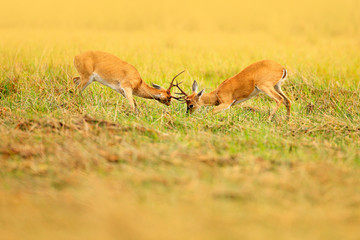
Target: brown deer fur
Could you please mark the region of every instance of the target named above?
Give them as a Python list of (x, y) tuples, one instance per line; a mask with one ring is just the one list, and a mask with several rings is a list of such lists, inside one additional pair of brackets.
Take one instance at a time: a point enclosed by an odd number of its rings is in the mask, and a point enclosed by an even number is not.
[(148, 99), (154, 99), (166, 105), (170, 105), (172, 96), (170, 92), (172, 85), (171, 84), (169, 89), (165, 89), (155, 84), (151, 87), (143, 81), (139, 73), (135, 67), (128, 63), (109, 53), (98, 51), (87, 51), (74, 57), (74, 64), (80, 76), (81, 77), (74, 77), (73, 80), (78, 86), (78, 90), (82, 91), (90, 84), (95, 81), (99, 82), (109, 87), (118, 92), (128, 99), (129, 103), (134, 110), (136, 105), (133, 95)]
[(287, 115), (290, 116), (291, 101), (290, 101), (281, 90), (281, 85), (287, 76), (287, 72), (285, 68), (276, 62), (269, 60), (264, 60), (252, 64), (233, 77), (227, 79), (223, 82), (213, 91), (209, 93), (204, 93), (204, 89), (197, 94), (197, 83), (194, 81), (192, 94), (185, 97), (185, 99), (187, 106), (187, 111), (191, 113), (201, 106), (216, 106), (213, 111), (214, 114), (220, 111), (225, 110), (236, 104), (247, 100), (257, 95), (258, 93), (263, 92), (276, 101), (276, 106), (268, 118), (271, 119), (283, 101), (287, 109)]

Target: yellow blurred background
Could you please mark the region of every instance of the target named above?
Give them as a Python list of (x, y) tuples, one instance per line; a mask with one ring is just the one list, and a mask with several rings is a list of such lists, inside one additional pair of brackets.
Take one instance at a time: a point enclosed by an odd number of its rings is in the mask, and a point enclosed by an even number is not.
[(291, 34), (300, 35), (307, 34), (324, 35), (324, 37), (332, 37), (340, 35), (355, 36), (359, 34), (360, 15), (359, 17), (360, 2), (356, 0), (333, 1), (315, 0), (294, 1), (280, 0), (268, 1), (264, 0), (244, 1), (229, 0), (217, 1), (205, 1), (201, 0), (191, 1), (187, 0), (181, 1), (162, 1), (158, 0), (148, 1), (141, 0), (125, 1), (104, 0), (100, 1), (71, 1), (67, 0), (43, 1), (13, 0), (15, 1), (3, 1), (0, 11), (0, 28), (50, 28), (75, 30), (80, 29), (124, 31), (140, 31), (147, 30), (200, 32), (198, 31), (239, 33), (258, 32), (274, 35), (279, 34)]
[[(208, 80), (212, 88), (226, 78), (235, 74), (251, 62), (263, 59), (273, 59), (287, 66), (297, 78), (322, 86), (330, 84), (341, 85), (347, 88), (356, 88), (359, 82), (356, 71), (359, 64), (360, 42), (359, 16), (360, 1), (355, 0), (333, 1), (318, 0), (291, 1), (281, 0), (267, 1), (263, 0), (247, 1), (226, 0), (222, 1), (158, 1), (146, 1), (142, 0), (128, 1), (71, 1), (67, 0), (61, 1), (3, 1), (0, 11), (0, 49), (5, 57), (0, 62), (2, 66), (19, 61), (30, 61), (38, 64), (50, 58), (52, 63), (71, 67), (69, 77), (75, 73), (72, 67), (72, 57), (79, 52), (91, 49), (109, 51), (134, 64), (145, 78), (161, 78), (171, 69), (171, 75), (184, 68), (188, 70), (193, 78)], [(216, 71), (217, 75), (208, 74), (209, 71)]]

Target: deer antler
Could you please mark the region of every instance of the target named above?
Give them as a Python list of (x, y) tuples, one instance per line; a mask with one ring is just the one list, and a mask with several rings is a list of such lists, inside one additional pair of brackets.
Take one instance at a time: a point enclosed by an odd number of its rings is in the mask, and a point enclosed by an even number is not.
[(170, 96), (173, 98), (179, 101), (184, 102), (185, 102), (185, 97), (189, 95), (185, 93), (179, 86), (182, 82), (178, 83), (179, 82), (175, 82), (177, 83), (172, 85), (176, 87), (182, 92), (180, 93), (176, 93), (174, 94), (182, 95), (184, 95), (180, 97)]
[(176, 94), (183, 95), (183, 97), (185, 97), (189, 95), (179, 87), (181, 86), (178, 86), (183, 82), (178, 83), (178, 82), (175, 84), (172, 85), (175, 86), (182, 92), (180, 93), (174, 93)]
[(185, 70), (181, 72), (176, 75), (175, 76), (172, 80), (168, 89), (169, 90), (171, 90), (174, 85), (173, 83), (176, 78), (181, 74), (185, 72)]
[(178, 97), (172, 96), (170, 97), (178, 101), (182, 102), (186, 102), (184, 98), (185, 97)]
[[(176, 96), (171, 96), (171, 98), (173, 98), (179, 101), (184, 102), (185, 101), (184, 97), (186, 96), (174, 97)], [(180, 87), (178, 85), (182, 83), (183, 82), (178, 83), (178, 82), (175, 84), (172, 85), (178, 88)], [(181, 93), (174, 93), (177, 94), (183, 94)], [(184, 94), (186, 94), (185, 91)]]

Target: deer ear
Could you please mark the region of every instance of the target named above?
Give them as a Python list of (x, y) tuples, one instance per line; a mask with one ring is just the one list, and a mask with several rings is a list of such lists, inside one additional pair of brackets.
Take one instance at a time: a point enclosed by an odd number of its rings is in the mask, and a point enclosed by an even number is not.
[(195, 92), (197, 92), (198, 88), (198, 85), (195, 79), (192, 86), (192, 91)]
[(196, 96), (199, 101), (202, 96), (205, 90), (206, 89), (202, 89)]
[(156, 84), (152, 83), (152, 86), (157, 89), (163, 89), (161, 86)]
[(205, 90), (206, 89), (202, 89), (197, 95), (199, 97), (201, 97), (203, 94)]

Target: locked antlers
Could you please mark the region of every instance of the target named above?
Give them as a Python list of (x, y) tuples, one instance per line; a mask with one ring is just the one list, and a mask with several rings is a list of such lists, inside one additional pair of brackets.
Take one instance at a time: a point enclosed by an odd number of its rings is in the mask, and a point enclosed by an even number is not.
[(174, 77), (171, 82), (169, 87), (168, 90), (171, 90), (174, 85), (173, 83), (176, 78), (181, 74), (185, 72), (185, 70), (181, 72), (174, 76)]
[[(182, 93), (183, 94), (186, 96), (188, 95), (182, 90), (181, 89), (179, 86), (182, 82), (180, 82), (180, 83), (176, 81), (176, 84), (174, 84), (174, 80), (181, 74), (186, 71), (181, 71), (183, 72), (178, 73), (172, 80), (168, 89), (170, 91), (174, 86), (178, 88)], [(179, 101), (183, 101), (184, 100), (183, 97), (179, 97), (171, 96), (171, 98), (173, 98)], [(178, 94), (180, 93), (175, 93)]]

